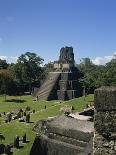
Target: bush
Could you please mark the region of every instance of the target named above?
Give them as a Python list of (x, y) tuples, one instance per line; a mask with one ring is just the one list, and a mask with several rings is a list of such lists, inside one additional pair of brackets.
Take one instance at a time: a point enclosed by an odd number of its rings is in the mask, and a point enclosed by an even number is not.
[(28, 105), (26, 108), (26, 111), (30, 111), (31, 109)]

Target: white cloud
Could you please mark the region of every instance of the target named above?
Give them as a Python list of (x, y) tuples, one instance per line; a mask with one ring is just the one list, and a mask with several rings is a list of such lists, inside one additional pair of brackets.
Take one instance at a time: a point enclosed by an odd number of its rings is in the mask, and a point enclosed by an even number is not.
[(113, 53), (113, 54), (109, 56), (97, 57), (91, 61), (93, 62), (93, 63), (97, 65), (103, 65), (107, 63), (108, 62), (110, 62), (114, 57), (115, 59), (116, 52)]
[(0, 56), (0, 59), (5, 60), (7, 60), (7, 56)]
[(16, 63), (18, 58), (18, 56), (13, 57), (15, 56), (6, 57), (8, 56), (0, 56), (0, 59), (5, 60), (9, 63)]
[(8, 58), (8, 62), (11, 63), (11, 62), (16, 63), (18, 58), (18, 56), (12, 57), (14, 56), (12, 56)]

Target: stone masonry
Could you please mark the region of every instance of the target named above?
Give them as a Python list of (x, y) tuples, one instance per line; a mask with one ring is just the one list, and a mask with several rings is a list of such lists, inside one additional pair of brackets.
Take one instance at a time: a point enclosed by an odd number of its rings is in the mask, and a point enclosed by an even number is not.
[(32, 148), (30, 152), (30, 155), (92, 155), (93, 147), (93, 135), (94, 127), (93, 122), (77, 120), (70, 117), (62, 116), (58, 116), (60, 117), (56, 117), (50, 120), (47, 120), (39, 121), (34, 128), (34, 131), (39, 134), (38, 135), (35, 140), (33, 144)]
[(95, 130), (94, 139), (94, 155), (116, 155), (116, 87), (101, 87), (95, 91), (95, 106), (94, 123)]
[(64, 154), (71, 155), (116, 155), (116, 87), (110, 87), (106, 86), (108, 87), (102, 87), (98, 89), (95, 90), (94, 99), (94, 122), (76, 120), (73, 118), (62, 116), (56, 117), (50, 120), (46, 120), (38, 122), (34, 129), (40, 136), (36, 138), (30, 153), (30, 155), (34, 155), (38, 154), (38, 152), (42, 155), (66, 155)]
[(58, 100), (56, 99), (63, 100), (67, 100), (72, 99), (78, 97), (82, 95), (82, 90), (79, 84), (78, 80), (80, 76), (80, 74), (78, 70), (75, 66), (74, 56), (73, 49), (72, 47), (63, 47), (62, 49), (61, 47), (60, 53), (59, 60), (54, 62), (54, 72), (50, 72), (47, 76), (46, 80), (45, 81), (40, 88), (41, 89), (36, 90), (34, 94), (34, 98), (37, 99), (42, 100), (40, 99), (47, 100)]

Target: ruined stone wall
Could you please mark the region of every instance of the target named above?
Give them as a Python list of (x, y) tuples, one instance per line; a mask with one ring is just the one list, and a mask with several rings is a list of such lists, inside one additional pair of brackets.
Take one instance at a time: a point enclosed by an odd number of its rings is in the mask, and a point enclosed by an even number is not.
[(95, 129), (94, 140), (94, 155), (116, 155), (116, 87), (101, 87), (95, 91), (95, 108), (94, 125)]
[(59, 81), (59, 90), (57, 90), (58, 99), (61, 100), (67, 100), (75, 98), (81, 96), (81, 91), (82, 93), (78, 80), (78, 72), (62, 72), (61, 75), (61, 79)]

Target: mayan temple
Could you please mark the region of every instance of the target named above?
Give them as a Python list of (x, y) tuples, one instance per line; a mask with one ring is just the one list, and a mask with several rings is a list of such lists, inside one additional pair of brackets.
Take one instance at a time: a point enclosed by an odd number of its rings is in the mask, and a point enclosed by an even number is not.
[(62, 49), (61, 47), (60, 53), (59, 60), (54, 62), (54, 72), (50, 72), (47, 77), (46, 79), (39, 89), (36, 89), (34, 96), (36, 100), (42, 100), (40, 99), (47, 100), (58, 100), (56, 99), (63, 100), (67, 100), (75, 98), (81, 95), (80, 87), (78, 82), (79, 76), (79, 72), (75, 66), (75, 63), (73, 49), (72, 47), (63, 47)]

